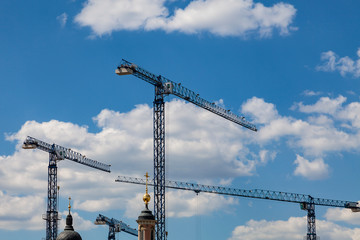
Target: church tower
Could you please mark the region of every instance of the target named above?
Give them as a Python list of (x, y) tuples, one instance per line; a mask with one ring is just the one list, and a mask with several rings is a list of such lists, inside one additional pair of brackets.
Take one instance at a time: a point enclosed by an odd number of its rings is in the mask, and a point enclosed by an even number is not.
[(150, 202), (151, 198), (149, 194), (148, 193), (148, 178), (149, 176), (147, 172), (145, 176), (146, 178), (146, 192), (144, 196), (143, 195), (143, 200), (145, 204), (145, 209), (143, 210), (142, 211), (137, 220), (138, 226), (138, 240), (155, 240), (155, 227), (156, 221), (154, 216), (150, 210), (148, 208), (148, 203)]

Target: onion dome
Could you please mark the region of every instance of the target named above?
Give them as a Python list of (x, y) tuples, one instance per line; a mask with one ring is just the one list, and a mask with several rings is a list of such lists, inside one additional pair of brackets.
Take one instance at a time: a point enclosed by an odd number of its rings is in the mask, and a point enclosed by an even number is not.
[(70, 202), (71, 198), (69, 196), (69, 213), (66, 218), (66, 225), (63, 232), (62, 232), (57, 236), (56, 240), (82, 240), (80, 234), (75, 231), (72, 225), (73, 223), (73, 219), (70, 211), (71, 207)]

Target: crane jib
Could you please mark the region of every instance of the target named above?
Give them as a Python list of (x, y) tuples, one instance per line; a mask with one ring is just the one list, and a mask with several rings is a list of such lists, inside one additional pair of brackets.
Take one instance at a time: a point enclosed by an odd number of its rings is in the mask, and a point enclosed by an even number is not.
[[(247, 190), (234, 188), (215, 186), (183, 182), (165, 180), (165, 187), (170, 188), (182, 190), (188, 190), (198, 192), (196, 193), (202, 192), (211, 193), (234, 196), (250, 198), (256, 198), (260, 199), (280, 201), (298, 203), (310, 203), (316, 205), (333, 207), (348, 208), (355, 212), (360, 211), (360, 207), (359, 207), (357, 202), (349, 201), (337, 200), (318, 198), (314, 198), (309, 195), (276, 191), (257, 189)], [(146, 185), (146, 179), (129, 177), (123, 176), (118, 176), (118, 178), (114, 181), (119, 182), (131, 183), (135, 184)], [(148, 180), (148, 185), (154, 186), (154, 182), (152, 180)]]
[(63, 147), (56, 144), (50, 144), (29, 136), (28, 136), (24, 142), (23, 147), (25, 149), (32, 149), (37, 148), (46, 152), (55, 154), (58, 161), (59, 160), (67, 159), (99, 170), (101, 170), (106, 172), (110, 172), (110, 169), (111, 165), (109, 165), (90, 159), (83, 155), (68, 148)]
[(251, 130), (258, 131), (255, 125), (245, 120), (245, 117), (236, 115), (230, 111), (218, 106), (214, 103), (208, 101), (202, 98), (198, 94), (191, 90), (187, 88), (182, 86), (180, 83), (176, 83), (168, 79), (161, 75), (157, 75), (150, 72), (140, 67), (135, 64), (123, 59), (122, 63), (115, 71), (116, 74), (121, 75), (133, 75), (161, 89), (162, 94), (166, 95), (171, 94), (181, 98), (222, 117), (233, 122)]

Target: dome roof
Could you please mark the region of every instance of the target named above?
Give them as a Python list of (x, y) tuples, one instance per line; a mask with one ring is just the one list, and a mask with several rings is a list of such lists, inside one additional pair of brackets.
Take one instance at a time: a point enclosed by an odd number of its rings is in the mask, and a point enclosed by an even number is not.
[(155, 218), (151, 211), (149, 210), (147, 205), (145, 206), (147, 207), (143, 210), (142, 211), (138, 218), (138, 220), (155, 220)]
[(57, 236), (56, 240), (82, 240), (80, 234), (75, 231), (72, 225), (73, 220), (71, 215), (69, 212), (69, 216), (68, 214), (66, 220), (66, 225), (63, 232), (62, 232)]
[(57, 240), (82, 240), (81, 236), (80, 235), (80, 234), (75, 231), (68, 230), (64, 230), (66, 231), (61, 232), (56, 239)]

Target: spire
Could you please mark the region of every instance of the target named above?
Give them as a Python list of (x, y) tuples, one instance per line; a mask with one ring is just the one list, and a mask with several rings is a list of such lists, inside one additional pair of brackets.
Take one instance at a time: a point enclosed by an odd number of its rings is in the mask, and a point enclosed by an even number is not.
[(69, 216), (71, 213), (70, 214), (71, 206), (71, 197), (69, 195), (69, 199), (68, 197), (69, 201), (69, 205), (68, 206), (69, 212)]
[(66, 225), (63, 232), (62, 232), (57, 236), (56, 240), (82, 240), (82, 239), (79, 233), (75, 231), (72, 225), (73, 223), (73, 219), (71, 213), (71, 197), (69, 197), (69, 206), (68, 204), (69, 213), (66, 218)]
[(71, 209), (71, 198), (69, 195), (69, 203), (68, 210), (69, 208), (69, 213), (66, 218), (66, 225), (64, 229), (65, 230), (75, 231), (74, 230), (74, 229), (72, 225), (73, 223), (73, 219), (70, 211)]
[(143, 200), (145, 203), (146, 208), (148, 208), (148, 203), (150, 202), (151, 198), (149, 194), (148, 193), (148, 180), (149, 176), (147, 171), (145, 176), (144, 174), (145, 178), (146, 176), (146, 192), (143, 197)]

